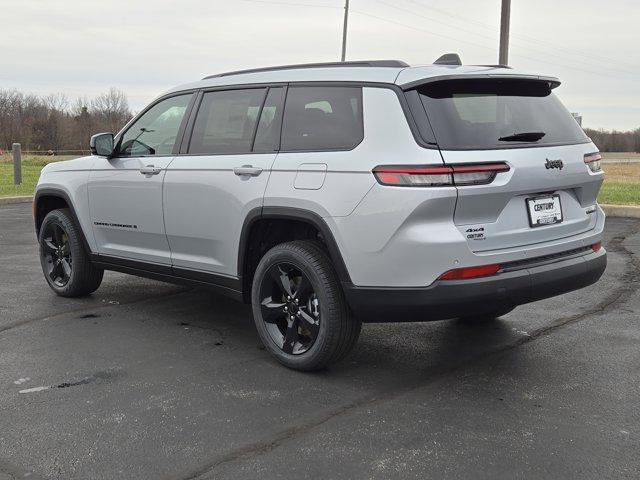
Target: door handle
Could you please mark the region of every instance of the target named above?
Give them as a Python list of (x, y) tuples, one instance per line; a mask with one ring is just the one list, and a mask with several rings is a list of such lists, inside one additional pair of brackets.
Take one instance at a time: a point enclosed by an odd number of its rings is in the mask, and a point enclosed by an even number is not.
[(140, 168), (140, 173), (146, 175), (155, 175), (159, 174), (162, 170), (163, 169), (159, 167), (155, 167), (154, 165), (148, 165)]
[(258, 167), (254, 167), (251, 165), (244, 165), (241, 167), (235, 167), (233, 170), (235, 175), (242, 176), (257, 176), (262, 173), (263, 169)]

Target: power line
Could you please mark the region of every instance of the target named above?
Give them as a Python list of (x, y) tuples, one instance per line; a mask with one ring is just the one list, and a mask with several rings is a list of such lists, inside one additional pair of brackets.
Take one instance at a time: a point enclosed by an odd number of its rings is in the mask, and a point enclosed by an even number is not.
[[(379, 3), (399, 11), (405, 12), (413, 16), (417, 16), (424, 19), (453, 29), (457, 31), (462, 31), (483, 38), (490, 40), (497, 43), (498, 39), (495, 35), (491, 36), (451, 24), (422, 14), (390, 3), (383, 0), (373, 0)], [(538, 54), (555, 57), (565, 62), (567, 61), (567, 56), (553, 52), (549, 52), (548, 47), (543, 50), (516, 42), (512, 40), (511, 43), (519, 48), (524, 48)], [(592, 68), (596, 68), (600, 66), (597, 60), (595, 64), (571, 57), (568, 59), (572, 62), (577, 62)], [(635, 75), (637, 73), (614, 67), (614, 69), (627, 74)], [(495, 31), (499, 27), (487, 27)], [(433, 9), (437, 11), (443, 11), (434, 7)], [(450, 16), (454, 17), (457, 15), (451, 14)], [(480, 22), (472, 22), (482, 25)], [(585, 67), (576, 67), (583, 69)]]
[[(417, 31), (463, 43), (495, 51), (495, 47), (489, 47), (485, 45), (434, 32), (432, 31), (420, 28), (397, 21), (360, 11), (361, 10), (350, 9), (354, 13), (397, 25)], [(579, 67), (568, 65), (565, 63), (558, 63), (533, 57), (526, 55), (517, 54), (518, 57), (536, 62), (549, 64), (583, 72), (610, 78), (619, 79), (621, 78), (618, 76), (609, 75), (603, 72), (590, 70)]]
[(321, 4), (315, 4), (305, 3), (295, 2), (297, 3), (275, 0), (240, 0), (246, 2), (262, 4), (271, 5), (281, 5), (301, 7), (331, 8), (332, 9), (340, 9), (341, 7), (333, 5)]
[(492, 40), (492, 41), (496, 41), (496, 37), (482, 34), (470, 30), (466, 30), (457, 26), (445, 23), (439, 20), (413, 11), (409, 9), (398, 6), (390, 3), (383, 0), (373, 0), (378, 3), (383, 4), (391, 8), (411, 14), (412, 16), (416, 16), (439, 24), (440, 25), (444, 25), (454, 29), (459, 30)]
[[(378, 3), (383, 4), (389, 7), (427, 20), (435, 23), (449, 27), (458, 31), (462, 31), (483, 38), (488, 39), (495, 43), (498, 40), (496, 36), (491, 36), (444, 22), (413, 11), (387, 2), (383, 0), (373, 0)], [(518, 54), (516, 56), (527, 58), (531, 60), (558, 65), (566, 66), (567, 56), (553, 52), (549, 52), (547, 48), (543, 50), (516, 42), (511, 41), (515, 46), (529, 50), (537, 54), (543, 54), (546, 56), (556, 57), (566, 63), (560, 64), (543, 60), (538, 60), (533, 58)], [(573, 57), (569, 59), (572, 62), (577, 62), (592, 68), (600, 67), (600, 63), (595, 64), (589, 63)], [(635, 76), (637, 72), (633, 72), (619, 68), (612, 68), (621, 72)], [(577, 66), (576, 69), (593, 73), (600, 74), (599, 72), (588, 70), (583, 67)], [(435, 34), (434, 32), (425, 30), (427, 33)], [(494, 30), (498, 29), (495, 26)]]
[[(579, 49), (563, 47), (551, 42), (527, 35), (512, 32), (511, 35), (517, 37), (548, 47), (567, 52), (573, 56), (578, 55), (600, 64), (605, 60), (609, 66), (614, 62), (626, 65), (633, 68), (638, 68), (639, 65), (598, 55), (591, 52), (588, 53)], [(423, 3), (415, 0), (404, 0), (422, 8), (431, 10), (459, 21), (476, 25), (494, 32), (498, 30), (498, 26), (489, 24), (472, 19), (429, 5)], [(581, 63), (587, 63), (583, 61)]]
[(410, 25), (397, 21), (382, 17), (372, 14), (365, 12), (359, 10), (351, 9), (352, 12), (364, 16), (377, 19), (386, 22), (394, 24), (417, 31), (430, 34), (430, 35), (437, 36), (458, 42), (466, 43), (475, 46), (492, 50), (496, 48), (487, 46), (473, 42), (464, 40), (443, 34), (438, 33), (428, 30)]
[[(351, 8), (350, 11), (359, 15), (372, 18), (423, 33), (490, 50), (495, 51), (495, 47), (490, 46), (421, 28), (395, 20)], [(540, 63), (549, 64), (600, 76), (619, 79), (618, 76), (609, 75), (600, 71), (591, 70), (566, 63), (566, 59), (555, 53), (546, 51), (538, 51), (533, 47), (522, 45), (518, 43), (513, 43), (519, 48), (523, 48), (547, 55), (555, 56), (565, 63), (560, 63), (520, 54), (515, 54), (517, 57)], [(374, 0), (390, 7), (449, 27), (458, 30), (491, 40), (495, 42), (496, 38), (454, 25), (444, 23), (440, 20), (431, 18), (408, 9), (394, 5), (382, 0)], [(252, 3), (324, 8), (339, 9), (344, 8), (336, 5), (302, 3), (295, 3), (277, 0), (241, 0)], [(498, 27), (492, 27), (484, 23), (465, 18), (438, 8), (428, 6), (415, 0), (404, 0), (425, 8), (440, 12), (442, 14), (494, 30)], [(572, 57), (571, 61), (576, 61), (592, 67), (596, 66)], [(623, 72), (636, 76), (635, 73), (617, 69)]]

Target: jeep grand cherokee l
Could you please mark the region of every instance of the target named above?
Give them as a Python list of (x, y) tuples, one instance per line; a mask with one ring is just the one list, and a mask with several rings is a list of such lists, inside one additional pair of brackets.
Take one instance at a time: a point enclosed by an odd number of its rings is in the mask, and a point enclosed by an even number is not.
[(165, 92), (116, 134), (96, 134), (91, 140), (91, 156), (47, 165), (42, 171), (33, 204), (42, 265), (47, 283), (59, 296), (87, 295), (98, 288), (107, 269), (173, 282), (207, 286), (252, 304), (255, 324), (264, 346), (283, 364), (301, 370), (317, 369), (343, 358), (355, 344), (363, 321), (424, 321), (460, 317), (472, 320), (500, 316), (520, 305), (596, 283), (606, 267), (606, 253), (601, 243), (605, 217), (595, 200), (603, 179), (598, 150), (552, 92), (560, 83), (556, 78), (526, 74), (500, 66), (464, 66), (442, 62), (413, 68), (398, 60), (288, 66), (218, 74)]

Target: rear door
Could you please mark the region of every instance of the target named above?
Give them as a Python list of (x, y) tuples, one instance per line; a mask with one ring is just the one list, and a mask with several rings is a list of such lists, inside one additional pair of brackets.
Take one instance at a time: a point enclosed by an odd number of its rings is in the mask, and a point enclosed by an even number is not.
[(313, 84), (297, 83), (289, 85), (282, 128), (282, 144), (269, 183), (265, 198), (265, 206), (284, 206), (312, 211), (324, 217), (349, 215), (375, 182), (371, 174), (371, 155), (378, 152), (362, 152), (364, 133), (363, 108), (363, 87), (352, 85)]
[(167, 237), (170, 247), (173, 267), (231, 276), (237, 276), (238, 245), (244, 220), (252, 209), (262, 206), (264, 193), (279, 144), (282, 111), (285, 94), (285, 86), (221, 89), (204, 92), (199, 106), (194, 112), (192, 132), (185, 140), (182, 151), (168, 167), (164, 183), (163, 202)]
[(435, 82), (419, 89), (420, 95), (446, 164), (478, 166), (484, 164), (507, 163), (509, 171), (497, 173), (492, 182), (478, 185), (458, 185), (458, 197), (454, 218), (455, 223), (466, 238), (472, 251), (480, 252), (521, 246), (561, 239), (582, 233), (595, 227), (597, 212), (596, 199), (603, 177), (602, 172), (592, 172), (585, 162), (585, 156), (597, 150), (574, 119), (553, 94), (549, 83), (522, 79), (484, 79)]

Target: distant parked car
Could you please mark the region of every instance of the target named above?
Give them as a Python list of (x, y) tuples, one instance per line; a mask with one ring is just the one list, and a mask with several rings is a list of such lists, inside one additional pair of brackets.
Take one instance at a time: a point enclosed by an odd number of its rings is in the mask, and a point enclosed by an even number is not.
[(552, 92), (560, 83), (556, 78), (524, 74), (502, 66), (461, 66), (456, 56), (448, 56), (431, 66), (411, 67), (398, 60), (288, 66), (219, 74), (175, 88), (155, 100), (114, 137), (110, 132), (93, 136), (90, 157), (48, 164), (43, 170), (33, 202), (44, 277), (57, 294), (70, 297), (88, 294), (99, 288), (105, 270), (114, 270), (172, 282), (205, 285), (252, 304), (256, 327), (264, 345), (283, 364), (303, 371), (321, 368), (344, 357), (356, 343), (363, 321), (424, 321), (460, 317), (473, 321), (503, 315), (521, 304), (557, 295), (595, 283), (606, 268), (606, 253), (601, 243), (605, 217), (595, 200), (603, 179), (598, 150)]

